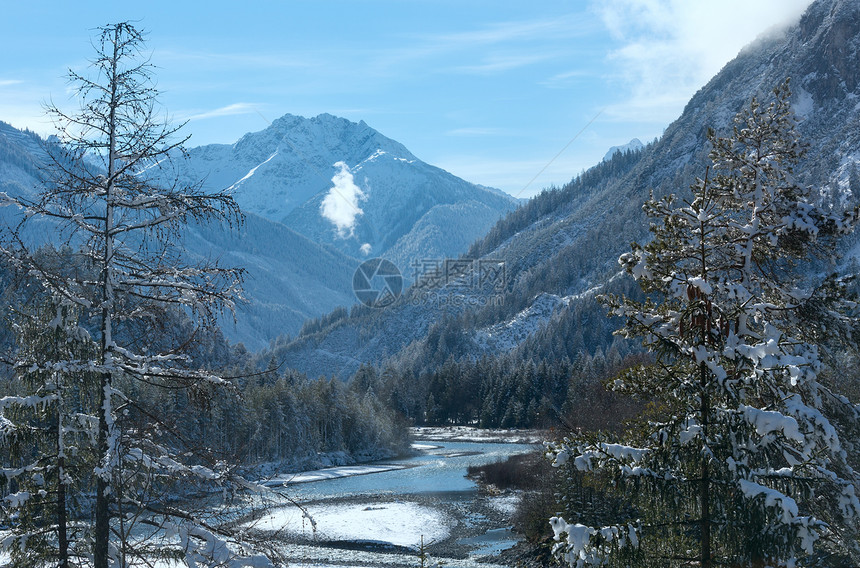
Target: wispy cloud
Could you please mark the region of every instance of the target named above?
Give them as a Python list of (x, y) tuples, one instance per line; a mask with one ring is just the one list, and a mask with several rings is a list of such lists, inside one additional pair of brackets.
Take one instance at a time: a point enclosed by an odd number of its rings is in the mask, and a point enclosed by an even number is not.
[(0, 79), (0, 88), (5, 87), (13, 86), (23, 84), (24, 82), (25, 81), (14, 79)]
[(163, 64), (170, 63), (177, 63), (200, 66), (273, 68), (315, 68), (320, 62), (310, 53), (232, 53), (213, 51), (192, 51), (181, 49), (159, 49), (154, 52), (153, 57)]
[(475, 137), (488, 136), (498, 136), (505, 135), (509, 133), (506, 129), (486, 127), (466, 127), (462, 128), (459, 128), (447, 131), (445, 134), (449, 136)]
[[(478, 54), (483, 55), (483, 61), (468, 65), (448, 66), (443, 70), (448, 72), (495, 73), (536, 63), (548, 59), (566, 55), (560, 51), (548, 53), (545, 46), (559, 40), (581, 37), (593, 32), (581, 20), (573, 16), (553, 18), (490, 23), (474, 29), (460, 32), (432, 34), (413, 34), (405, 36), (396, 51), (388, 51), (375, 54), (374, 59), (378, 69), (400, 68), (403, 64), (420, 60), (462, 54), (461, 57), (471, 58)], [(499, 53), (490, 52), (496, 49)]]
[(339, 169), (332, 179), (333, 185), (322, 201), (320, 207), (320, 212), (322, 216), (332, 222), (341, 238), (345, 238), (353, 235), (357, 216), (362, 215), (363, 211), (358, 205), (366, 196), (354, 182), (354, 178), (347, 164), (343, 162), (338, 162), (333, 165)]
[(490, 74), (502, 72), (531, 65), (551, 58), (552, 56), (544, 54), (536, 54), (532, 55), (499, 55), (488, 57), (483, 63), (472, 65), (453, 67), (454, 71), (472, 74)]
[(577, 69), (559, 73), (558, 73), (548, 78), (540, 83), (542, 86), (550, 88), (569, 88), (571, 84), (581, 79), (592, 76), (594, 74), (581, 69)]
[(252, 103), (235, 103), (229, 105), (208, 111), (188, 115), (183, 118), (190, 121), (208, 119), (228, 116), (239, 115), (257, 113), (259, 106)]
[[(609, 54), (608, 62), (614, 70), (607, 79), (619, 83), (628, 94), (627, 100), (606, 109), (607, 116), (627, 120), (668, 122), (677, 117), (686, 101), (746, 45), (764, 31), (761, 22), (770, 22), (776, 27), (784, 27), (796, 21), (812, 0), (761, 0), (755, 3), (744, 0), (725, 0), (721, 2), (690, 2), (686, 0), (602, 0), (592, 6), (601, 17), (605, 25), (620, 46)], [(780, 14), (775, 22), (773, 14)]]
[(422, 36), (431, 45), (463, 46), (468, 45), (475, 46), (536, 39), (543, 40), (553, 37), (569, 37), (586, 33), (579, 20), (571, 16), (567, 17), (526, 21), (514, 21), (491, 23), (479, 29), (455, 33)]

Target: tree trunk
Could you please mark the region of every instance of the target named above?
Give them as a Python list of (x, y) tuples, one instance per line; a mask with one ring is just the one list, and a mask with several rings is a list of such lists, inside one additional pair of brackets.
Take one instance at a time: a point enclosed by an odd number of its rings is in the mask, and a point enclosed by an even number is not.
[(69, 568), (68, 557), (67, 521), (66, 500), (65, 475), (65, 460), (63, 452), (63, 439), (61, 411), (58, 414), (58, 455), (57, 466), (58, 470), (57, 495), (57, 510), (58, 544), (59, 568)]
[[(94, 568), (108, 568), (109, 524), (108, 482), (104, 479), (104, 472), (97, 476), (96, 504), (95, 511), (95, 527), (93, 557), (94, 561)], [(101, 379), (98, 441), (99, 455), (103, 460), (107, 454), (107, 423), (104, 411), (106, 390), (109, 383), (110, 374), (102, 374)], [(99, 464), (106, 467), (106, 463)]]
[[(121, 28), (117, 26), (114, 31), (113, 56), (111, 63), (110, 90), (111, 88), (110, 111), (108, 122), (108, 169), (105, 190), (104, 254), (102, 272), (101, 360), (104, 365), (110, 368), (112, 361), (111, 351), (113, 347), (112, 328), (112, 312), (114, 301), (112, 266), (113, 260), (113, 220), (114, 212), (113, 193), (116, 171), (116, 122), (119, 48)], [(111, 410), (112, 371), (108, 368), (101, 376), (98, 443), (100, 456), (104, 469), (98, 477), (95, 515), (94, 568), (108, 568), (108, 556), (110, 531), (109, 490), (108, 480), (112, 478), (111, 463), (112, 458), (109, 437), (110, 431), (108, 420)]]
[[(711, 568), (712, 564), (711, 539), (711, 524), (709, 503), (710, 499), (710, 479), (707, 458), (703, 456), (700, 485), (701, 535), (701, 568)], [(702, 390), (701, 399), (701, 415), (703, 443), (707, 444), (708, 438), (707, 434), (709, 417), (709, 396), (707, 388), (707, 369), (703, 362), (700, 367), (701, 373), (700, 381)]]

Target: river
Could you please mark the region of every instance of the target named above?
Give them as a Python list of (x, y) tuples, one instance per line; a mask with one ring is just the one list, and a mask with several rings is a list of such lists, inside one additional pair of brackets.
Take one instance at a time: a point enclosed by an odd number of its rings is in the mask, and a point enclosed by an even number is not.
[(533, 451), (537, 446), (525, 444), (445, 441), (418, 443), (419, 454), (410, 458), (390, 460), (356, 468), (336, 468), (323, 474), (339, 475), (372, 471), (375, 467), (386, 471), (289, 484), (284, 490), (289, 497), (300, 503), (313, 519), (313, 524), (295, 505), (269, 511), (257, 521), (257, 529), (269, 531), (281, 541), (292, 566), (316, 567), (365, 566), (393, 567), (420, 566), (418, 550), (422, 541), (430, 558), (425, 565), (436, 566), (439, 561), (452, 568), (486, 568), (494, 565), (480, 559), (513, 545), (518, 537), (510, 531), (510, 516), (516, 503), (516, 495), (490, 496), (478, 491), (477, 485), (465, 477), (467, 467), (502, 460), (509, 456)]

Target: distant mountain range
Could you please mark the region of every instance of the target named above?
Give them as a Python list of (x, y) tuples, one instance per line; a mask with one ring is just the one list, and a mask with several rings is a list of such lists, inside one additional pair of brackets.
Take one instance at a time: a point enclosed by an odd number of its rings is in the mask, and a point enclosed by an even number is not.
[[(247, 219), (238, 233), (212, 226), (190, 226), (182, 243), (189, 257), (217, 258), (221, 263), (246, 267), (246, 303), (239, 307), (235, 322), (228, 316), (223, 323), (225, 334), (234, 342), (241, 341), (254, 350), (265, 346), (276, 336), (298, 333), (304, 321), (357, 301), (352, 289), (353, 272), (364, 258), (386, 256), (396, 263), (408, 280), (412, 264), (418, 259), (455, 258), (517, 204), (516, 200), (498, 191), (474, 185), (417, 159), (402, 145), (378, 133), (363, 122), (357, 124), (328, 114), (309, 119), (288, 115), (277, 120), (264, 131), (248, 134), (233, 145), (211, 145), (189, 149), (187, 160), (176, 159), (176, 169), (166, 168), (187, 181), (201, 180), (211, 189), (231, 188)], [(30, 132), (22, 132), (0, 121), (0, 190), (12, 195), (32, 195), (39, 182), (39, 168), (44, 156), (41, 138)], [(331, 193), (334, 206), (349, 213), (352, 205), (353, 226), (345, 232), (322, 214), (321, 203)], [(334, 177), (344, 170), (360, 197), (351, 205), (347, 196), (332, 190)], [(42, 232), (49, 241), (52, 228), (47, 224)]]
[[(546, 191), (504, 218), (465, 254), (472, 271), (432, 289), (416, 287), (406, 292), (401, 301), (383, 310), (364, 309), (333, 319), (290, 341), (277, 341), (272, 354), (286, 365), (314, 374), (351, 375), (361, 364), (392, 365), (424, 372), (452, 357), (476, 357), (516, 351), (524, 358), (576, 358), (577, 353), (608, 349), (616, 340), (611, 333), (615, 323), (608, 321), (593, 296), (606, 291), (635, 295), (637, 287), (620, 272), (616, 259), (634, 242), (648, 240), (648, 223), (641, 206), (652, 190), (656, 195), (683, 194), (708, 165), (707, 128), (728, 133), (732, 118), (754, 95), (766, 100), (773, 88), (790, 76), (794, 106), (807, 156), (794, 173), (798, 182), (818, 188), (822, 201), (837, 209), (860, 201), (860, 103), (860, 4), (852, 0), (816, 0), (794, 27), (762, 37), (745, 48), (694, 96), (658, 141), (628, 152), (610, 152), (607, 159), (558, 190)], [(481, 286), (480, 269), (488, 263), (503, 263), (505, 270), (502, 288)]]

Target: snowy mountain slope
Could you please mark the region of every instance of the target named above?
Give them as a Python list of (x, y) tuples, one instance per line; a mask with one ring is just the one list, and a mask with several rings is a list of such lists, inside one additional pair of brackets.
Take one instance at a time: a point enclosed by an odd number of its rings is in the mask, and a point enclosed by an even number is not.
[(470, 247), (472, 243), (484, 235), (488, 227), (492, 226), (499, 218), (498, 211), (483, 203), (469, 200), (451, 204), (442, 204), (434, 206), (416, 221), (408, 233), (402, 236), (382, 255), (394, 263), (409, 282), (413, 280), (413, 263), (436, 259), (456, 258)]
[[(327, 114), (310, 119), (286, 115), (261, 132), (246, 135), (235, 144), (205, 146), (189, 150), (189, 158), (164, 168), (166, 180), (177, 173), (185, 182), (200, 179), (211, 189), (230, 187), (248, 217), (240, 235), (209, 227), (193, 227), (185, 236), (186, 253), (192, 257), (205, 256), (248, 268), (246, 292), (249, 302), (240, 306), (236, 324), (225, 318), (225, 333), (230, 339), (258, 349), (280, 334), (296, 334), (305, 319), (319, 316), (339, 306), (353, 305), (352, 274), (364, 254), (381, 255), (387, 250), (407, 277), (413, 259), (456, 257), (515, 205), (515, 200), (493, 190), (476, 186), (418, 160), (402, 145), (379, 134), (364, 123), (357, 124)], [(31, 195), (38, 183), (42, 141), (34, 134), (0, 123), (0, 190), (13, 195)], [(320, 215), (320, 203), (331, 185), (338, 160), (352, 166), (354, 178), (367, 194), (352, 238), (339, 235), (330, 221)], [(52, 235), (54, 227), (34, 230), (33, 239)], [(280, 223), (286, 220), (299, 231)]]
[[(466, 254), (473, 259), (503, 259), (506, 267), (505, 290), (491, 301), (462, 302), (460, 306), (427, 302), (413, 290), (398, 304), (372, 314), (362, 310), (314, 337), (301, 337), (284, 350), (286, 364), (311, 364), (308, 348), (337, 357), (345, 352), (338, 341), (348, 337), (353, 358), (343, 369), (354, 368), (361, 362), (381, 363), (392, 360), (445, 361), (446, 354), (430, 356), (442, 350), (456, 356), (481, 354), (489, 344), (481, 339), (485, 331), (515, 319), (547, 294), (563, 297), (576, 295), (562, 311), (565, 317), (551, 317), (528, 336), (546, 341), (564, 337), (567, 343), (559, 347), (572, 359), (578, 349), (592, 350), (611, 341), (611, 327), (587, 290), (633, 293), (634, 287), (625, 279), (616, 279), (618, 254), (629, 250), (630, 242), (648, 239), (648, 223), (640, 207), (652, 190), (658, 195), (671, 192), (683, 194), (708, 163), (707, 127), (726, 132), (735, 113), (755, 95), (765, 99), (776, 84), (791, 76), (800, 132), (810, 151), (795, 174), (800, 182), (819, 188), (823, 197), (834, 203), (856, 202), (860, 186), (856, 163), (860, 158), (860, 35), (860, 3), (843, 0), (817, 0), (799, 22), (783, 32), (764, 37), (746, 48), (691, 99), (681, 116), (667, 128), (660, 140), (628, 156), (616, 153), (610, 161), (599, 164), (563, 188), (537, 197), (499, 223)], [(455, 329), (457, 337), (442, 342), (431, 334), (440, 323), (455, 316), (458, 323), (445, 329)]]
[[(471, 240), (460, 239), (458, 246), (434, 244), (434, 250), (456, 255), (515, 206), (516, 200), (499, 192), (472, 184), (419, 160), (401, 144), (382, 135), (363, 122), (357, 123), (324, 114), (310, 119), (289, 115), (276, 120), (268, 129), (246, 135), (235, 144), (203, 146), (191, 150), (186, 175), (204, 179), (210, 188), (232, 188), (241, 207), (245, 210), (286, 225), (317, 242), (327, 243), (356, 258), (381, 255), (401, 239), (405, 242), (421, 243), (422, 235), (408, 235), (421, 218), (436, 206), (472, 202), (480, 204), (493, 214), (482, 214), (472, 219), (447, 218), (439, 212), (424, 221), (420, 229), (434, 222), (441, 232), (467, 230)], [(320, 213), (321, 203), (328, 193), (340, 162), (346, 165), (364, 199), (345, 207), (362, 210), (356, 217), (353, 231), (341, 231)], [(413, 243), (416, 256), (430, 254)], [(466, 222), (463, 228), (451, 224)]]
[[(584, 203), (574, 197), (566, 206), (517, 233), (486, 253), (470, 259), (474, 270), (465, 274), (471, 285), (414, 286), (406, 291), (398, 302), (384, 309), (361, 308), (319, 332), (301, 336), (289, 342), (279, 341), (272, 354), (286, 365), (311, 375), (323, 374), (347, 378), (364, 363), (381, 364), (393, 357), (406, 361), (417, 361), (427, 357), (426, 352), (453, 349), (460, 355), (468, 353), (474, 356), (504, 352), (517, 346), (540, 330), (552, 325), (558, 312), (570, 301), (593, 303), (594, 290), (587, 294), (592, 285), (590, 280), (569, 277), (568, 271), (578, 274), (585, 259), (596, 260), (608, 280), (617, 270), (616, 260), (594, 252), (601, 250), (601, 240), (596, 232), (603, 215), (578, 218), (573, 215)], [(480, 262), (499, 261), (505, 265), (501, 289), (492, 281), (480, 282)], [(442, 340), (433, 335), (434, 328), (448, 320), (466, 317), (470, 323), (454, 323), (455, 336)], [(546, 300), (580, 293), (557, 303)], [(489, 341), (488, 334), (499, 333), (497, 341)], [(594, 328), (596, 334), (606, 336), (606, 330)], [(583, 251), (581, 240), (592, 244)], [(447, 353), (439, 356), (439, 364), (447, 358)]]
[[(351, 286), (352, 276), (358, 262), (329, 247), (315, 243), (284, 226), (248, 213), (244, 224), (238, 232), (219, 226), (190, 226), (183, 236), (181, 245), (187, 257), (216, 259), (223, 265), (246, 267), (245, 295), (248, 301), (238, 307), (236, 325), (229, 316), (224, 319), (225, 334), (232, 340), (245, 342), (249, 348), (262, 348), (272, 338), (281, 334), (298, 332), (304, 320), (327, 312), (341, 305), (349, 305), (355, 301)], [(32, 197), (40, 180), (39, 168), (44, 155), (39, 138), (35, 134), (19, 131), (0, 121), (0, 190), (15, 196)], [(57, 242), (57, 225), (39, 221), (31, 226), (25, 238), (31, 243)], [(17, 212), (12, 208), (0, 208), (0, 221), (8, 225), (15, 222)]]
[(551, 294), (539, 294), (530, 305), (507, 320), (476, 330), (474, 334), (474, 341), (479, 347), (488, 352), (495, 353), (512, 350), (526, 338), (532, 335), (547, 324), (560, 307), (568, 305), (570, 299)]
[(305, 320), (330, 311), (338, 306), (349, 305), (356, 301), (351, 287), (353, 273), (358, 262), (328, 247), (314, 243), (289, 228), (248, 213), (242, 227), (234, 232), (219, 226), (191, 226), (185, 234), (183, 244), (188, 255), (194, 257), (218, 258), (219, 262), (227, 266), (240, 266), (246, 269), (248, 274), (244, 284), (244, 295), (247, 301), (237, 307), (236, 322), (230, 316), (223, 318), (221, 324), (225, 335), (233, 341), (243, 341), (248, 348), (258, 349), (267, 345), (270, 339), (284, 333), (296, 334)]
[(14, 195), (33, 196), (34, 190), (40, 177), (38, 162), (44, 154), (41, 144), (41, 140), (36, 134), (25, 131), (20, 131), (0, 120), (0, 190)]

